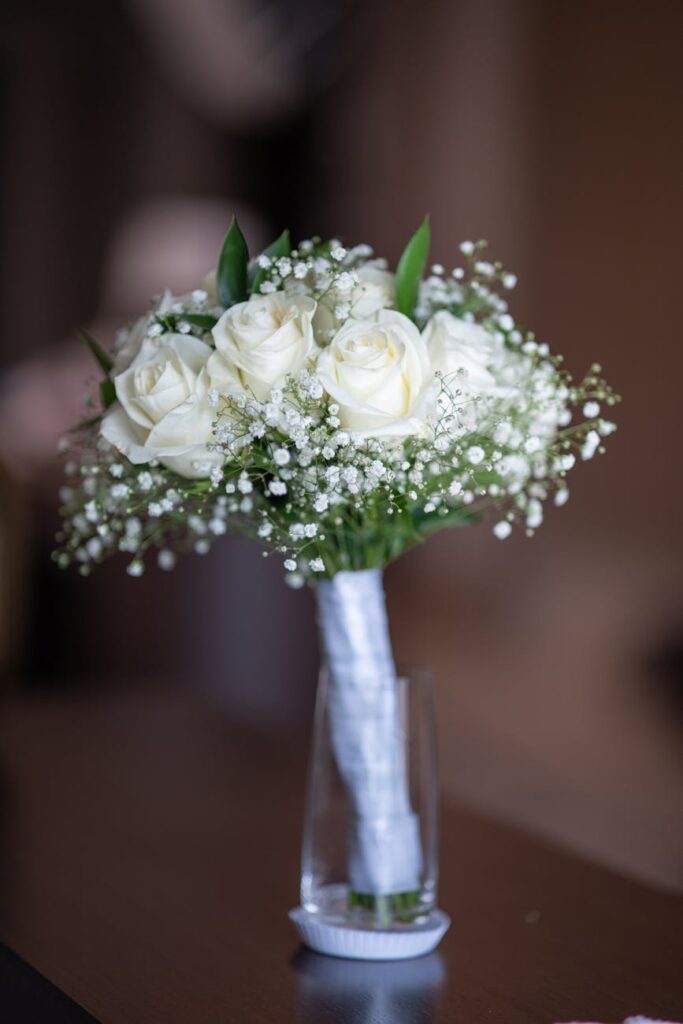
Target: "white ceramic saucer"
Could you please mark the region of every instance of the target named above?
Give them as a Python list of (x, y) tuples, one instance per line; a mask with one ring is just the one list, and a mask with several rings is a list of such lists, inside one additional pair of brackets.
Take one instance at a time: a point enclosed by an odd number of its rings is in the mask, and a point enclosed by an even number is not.
[(439, 910), (432, 911), (424, 922), (399, 929), (391, 930), (357, 928), (333, 922), (319, 915), (310, 913), (299, 906), (288, 912), (302, 942), (311, 949), (327, 955), (360, 960), (399, 960), (420, 957), (432, 951), (438, 944), (450, 925), (450, 916)]

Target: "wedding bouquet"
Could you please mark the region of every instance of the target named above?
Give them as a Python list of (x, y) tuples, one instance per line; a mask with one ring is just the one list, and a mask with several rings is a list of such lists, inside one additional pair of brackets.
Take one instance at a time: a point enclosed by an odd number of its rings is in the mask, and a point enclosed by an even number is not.
[[(119, 333), (111, 354), (87, 337), (103, 376), (87, 418), (70, 434), (62, 499), (64, 521), (55, 558), (61, 567), (75, 563), (83, 574), (114, 552), (127, 553), (129, 574), (139, 576), (152, 549), (162, 570), (172, 568), (180, 551), (207, 554), (212, 543), (229, 530), (247, 534), (281, 559), (290, 586), (316, 585), (323, 648), (332, 682), (333, 743), (340, 772), (349, 788), (357, 819), (349, 844), (351, 888), (356, 895), (400, 898), (419, 890), (420, 849), (396, 736), (396, 706), (386, 699), (386, 682), (395, 676), (381, 583), (382, 568), (439, 528), (489, 521), (496, 537), (504, 541), (517, 527), (530, 537), (542, 523), (546, 502), (563, 505), (568, 497), (567, 476), (578, 461), (592, 459), (615, 428), (607, 413), (617, 400), (595, 366), (576, 384), (546, 343), (516, 323), (506, 301), (516, 277), (485, 257), (485, 243), (462, 242), (458, 266), (448, 272), (438, 263), (426, 274), (430, 229), (426, 220), (407, 244), (394, 273), (366, 244), (349, 247), (315, 237), (292, 246), (287, 231), (252, 261), (236, 220), (232, 222), (215, 271), (195, 291), (178, 297), (166, 291), (139, 320)], [(354, 708), (374, 703), (371, 727), (356, 736)]]

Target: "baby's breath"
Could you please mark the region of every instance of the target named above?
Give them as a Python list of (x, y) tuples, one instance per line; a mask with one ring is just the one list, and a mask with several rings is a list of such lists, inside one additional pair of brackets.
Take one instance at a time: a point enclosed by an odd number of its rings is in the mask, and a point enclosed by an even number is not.
[[(609, 415), (617, 400), (595, 364), (580, 383), (575, 383), (543, 341), (516, 323), (506, 300), (518, 279), (498, 262), (486, 259), (485, 242), (462, 242), (458, 264), (450, 269), (436, 263), (420, 286), (414, 320), (421, 329), (440, 310), (483, 327), (498, 349), (497, 364), (486, 368), (495, 384), (475, 392), (464, 369), (453, 374), (435, 373), (431, 390), (433, 401), (421, 431), (410, 436), (368, 436), (350, 428), (339, 405), (328, 396), (312, 360), (304, 369), (279, 381), (261, 402), (245, 388), (210, 386), (205, 399), (214, 421), (206, 468), (195, 464), (196, 479), (187, 478), (156, 461), (136, 465), (102, 439), (96, 399), (89, 398), (86, 421), (60, 447), (68, 483), (60, 492), (63, 522), (54, 558), (60, 567), (75, 565), (83, 575), (115, 552), (124, 553), (131, 577), (144, 573), (146, 554), (155, 549), (158, 567), (170, 571), (182, 551), (203, 554), (226, 532), (240, 532), (255, 539), (283, 562), (287, 581), (293, 586), (341, 571), (384, 566), (437, 529), (490, 519), (495, 537), (505, 541), (516, 529), (529, 537), (541, 526), (548, 501), (560, 508), (569, 498), (567, 475), (577, 464), (603, 453), (605, 440), (616, 428)], [(316, 326), (316, 344), (325, 345), (352, 313), (361, 278), (386, 268), (367, 245), (347, 246), (315, 237), (303, 241), (286, 256), (259, 255), (252, 265), (258, 293), (306, 294), (315, 300), (328, 318)], [(213, 326), (224, 311), (203, 287), (180, 299), (165, 293), (141, 320), (118, 333), (113, 357), (120, 362), (135, 343), (161, 347), (167, 334), (190, 336), (214, 349)]]

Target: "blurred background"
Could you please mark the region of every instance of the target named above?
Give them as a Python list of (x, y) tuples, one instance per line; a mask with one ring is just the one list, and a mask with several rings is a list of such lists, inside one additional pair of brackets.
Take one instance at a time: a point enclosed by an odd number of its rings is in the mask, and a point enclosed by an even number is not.
[(570, 505), (552, 512), (536, 539), (498, 542), (487, 526), (443, 533), (387, 571), (387, 588), (398, 659), (434, 668), (444, 792), (653, 883), (673, 888), (682, 884), (683, 623), (682, 470), (680, 457), (683, 180), (681, 133), (683, 4), (678, 0), (426, 0), (418, 6), (399, 0), (77, 0), (5, 0), (0, 14), (1, 258), (0, 349), (0, 675), (6, 688), (68, 700), (76, 693), (194, 688), (245, 727), (308, 735), (318, 657), (311, 594), (286, 590), (278, 564), (241, 539), (228, 538), (206, 559), (190, 556), (170, 578), (152, 569), (139, 581), (126, 576), (122, 560), (105, 565), (88, 580), (58, 571), (49, 560), (62, 475), (55, 448), (61, 432), (77, 419), (90, 365), (74, 334), (83, 324), (105, 344), (165, 286), (187, 291), (213, 266), (232, 212), (237, 212), (253, 253), (288, 225), (296, 239), (315, 233), (370, 243), (393, 261), (427, 210), (433, 218), (433, 259), (453, 266), (462, 238), (488, 238), (491, 254), (520, 276), (513, 310), (580, 375), (596, 357), (624, 400), (606, 456), (575, 471)]

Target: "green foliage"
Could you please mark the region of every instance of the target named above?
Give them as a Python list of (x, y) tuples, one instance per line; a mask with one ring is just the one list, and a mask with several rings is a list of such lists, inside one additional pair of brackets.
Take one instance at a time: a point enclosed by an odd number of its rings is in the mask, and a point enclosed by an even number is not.
[(83, 340), (90, 350), (93, 356), (104, 373), (108, 377), (113, 367), (113, 362), (110, 356), (88, 332), (81, 330), (80, 334)]
[(217, 322), (217, 317), (208, 314), (184, 313), (177, 319), (182, 319), (193, 326), (197, 327), (204, 331), (211, 331)]
[(101, 381), (99, 386), (101, 403), (104, 409), (109, 408), (116, 400), (116, 393), (114, 384), (110, 377), (111, 372), (113, 368), (113, 362), (110, 356), (88, 332), (81, 330), (80, 333), (82, 338), (85, 342), (98, 364), (105, 374), (105, 378)]
[(100, 397), (104, 408), (107, 409), (116, 401), (116, 392), (114, 383), (108, 377), (100, 383)]
[(427, 260), (430, 242), (430, 234), (429, 219), (427, 215), (424, 220), (406, 246), (400, 258), (396, 273), (396, 286), (397, 306), (400, 312), (412, 318), (417, 303), (419, 287)]
[(246, 300), (248, 296), (247, 283), (248, 253), (246, 242), (237, 221), (234, 216), (231, 225), (222, 247), (217, 268), (217, 288), (219, 301), (222, 306), (228, 307)]

